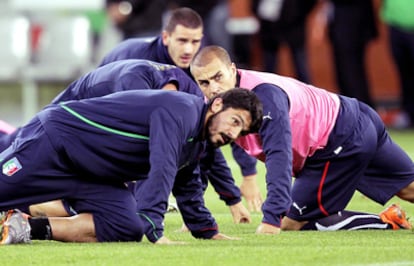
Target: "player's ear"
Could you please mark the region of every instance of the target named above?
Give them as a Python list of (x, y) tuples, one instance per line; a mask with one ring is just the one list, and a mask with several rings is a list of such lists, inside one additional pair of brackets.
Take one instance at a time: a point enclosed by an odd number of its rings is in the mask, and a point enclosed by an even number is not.
[(169, 33), (168, 32), (164, 30), (163, 32), (162, 30), (161, 38), (162, 36), (162, 41), (165, 46), (169, 45), (168, 44)]
[(235, 63), (233, 61), (231, 64), (231, 71), (233, 75), (236, 75), (237, 71), (237, 68)]
[(213, 101), (211, 105), (210, 109), (214, 114), (220, 112), (222, 110), (223, 106), (223, 99), (219, 97), (216, 97)]

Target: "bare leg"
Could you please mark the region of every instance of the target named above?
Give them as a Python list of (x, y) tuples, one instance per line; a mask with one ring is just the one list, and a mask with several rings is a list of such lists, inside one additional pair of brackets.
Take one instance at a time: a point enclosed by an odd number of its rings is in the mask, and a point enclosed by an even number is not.
[(49, 220), (52, 229), (53, 239), (58, 241), (69, 242), (97, 242), (93, 218), (93, 215), (88, 213), (83, 213), (70, 217), (50, 217)]
[(292, 219), (288, 217), (284, 217), (282, 220), (282, 224), (281, 229), (284, 230), (290, 230), (295, 231), (300, 230), (303, 226), (303, 225), (307, 223), (308, 222), (300, 222)]
[(412, 203), (414, 203), (414, 182), (413, 182), (408, 185), (408, 186), (404, 188), (398, 193), (397, 192), (397, 196), (404, 200), (408, 201)]
[(63, 205), (61, 200), (53, 200), (55, 201), (51, 201), (38, 204), (32, 205), (29, 207), (30, 215), (33, 217), (66, 217), (70, 216), (67, 212)]

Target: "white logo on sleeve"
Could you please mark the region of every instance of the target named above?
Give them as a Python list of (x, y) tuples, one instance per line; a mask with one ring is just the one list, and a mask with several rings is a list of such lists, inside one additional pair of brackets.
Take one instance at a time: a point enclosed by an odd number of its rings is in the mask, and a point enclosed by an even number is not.
[(270, 112), (268, 112), (268, 114), (263, 116), (263, 120), (267, 119), (272, 120), (272, 118), (270, 114)]

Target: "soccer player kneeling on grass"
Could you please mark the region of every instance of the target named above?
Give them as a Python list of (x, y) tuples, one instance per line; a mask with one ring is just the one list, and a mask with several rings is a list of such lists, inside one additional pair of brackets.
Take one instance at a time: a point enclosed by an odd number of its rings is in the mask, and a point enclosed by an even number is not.
[[(8, 211), (1, 219), (1, 244), (7, 244), (27, 242), (31, 239), (50, 239), (75, 242), (140, 241), (144, 234), (151, 242), (161, 244), (172, 243), (163, 233), (163, 220), (170, 194), (173, 189), (177, 199), (183, 218), (194, 237), (206, 239), (232, 239), (218, 231), (218, 227), (213, 217), (204, 204), (203, 190), (198, 171), (199, 159), (207, 143), (216, 147), (230, 143), (242, 135), (259, 131), (263, 115), (261, 103), (254, 93), (241, 89), (236, 89), (217, 96), (207, 104), (204, 99), (190, 94), (159, 90), (138, 90), (118, 92), (102, 97), (65, 102), (45, 108), (20, 130), (13, 144), (0, 154), (2, 170), (0, 177), (0, 211), (57, 199), (66, 199), (78, 214), (71, 217), (30, 218), (15, 210)], [(126, 181), (140, 180), (140, 194), (137, 201), (125, 185)]]
[[(216, 46), (209, 46), (201, 49), (192, 62), (190, 68), (193, 75), (204, 94), (209, 98), (237, 86), (253, 91), (262, 101), (264, 114), (262, 126), (258, 134), (251, 134), (237, 138), (236, 143), (250, 154), (263, 161), (266, 166), (267, 197), (262, 209), (264, 215), (261, 223), (255, 231), (259, 234), (278, 234), (282, 230), (318, 230), (393, 229), (410, 229), (411, 225), (407, 220), (404, 211), (397, 205), (392, 205), (379, 215), (369, 214), (345, 210), (355, 191), (359, 191), (369, 198), (381, 204), (388, 202), (392, 197), (397, 196), (409, 202), (414, 202), (414, 163), (407, 154), (391, 139), (380, 117), (372, 108), (360, 101), (327, 91), (291, 78), (269, 73), (238, 69), (223, 48)], [(295, 179), (292, 187), (292, 172)]]

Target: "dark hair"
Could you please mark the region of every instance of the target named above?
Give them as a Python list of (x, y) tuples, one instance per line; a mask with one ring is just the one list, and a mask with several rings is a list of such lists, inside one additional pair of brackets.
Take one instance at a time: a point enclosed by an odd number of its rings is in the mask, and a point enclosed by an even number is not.
[(189, 8), (183, 7), (184, 8), (179, 8), (172, 10), (170, 14), (169, 14), (164, 27), (164, 30), (170, 33), (174, 31), (177, 25), (181, 25), (187, 28), (196, 29), (200, 27), (203, 27), (203, 21), (199, 14), (193, 10)]
[(210, 106), (216, 98), (221, 98), (223, 101), (223, 110), (230, 108), (246, 110), (250, 112), (252, 121), (248, 132), (242, 132), (242, 135), (245, 135), (249, 133), (257, 133), (261, 127), (263, 116), (263, 107), (261, 102), (257, 96), (251, 90), (239, 88), (235, 88), (219, 94), (214, 97), (208, 102)]

